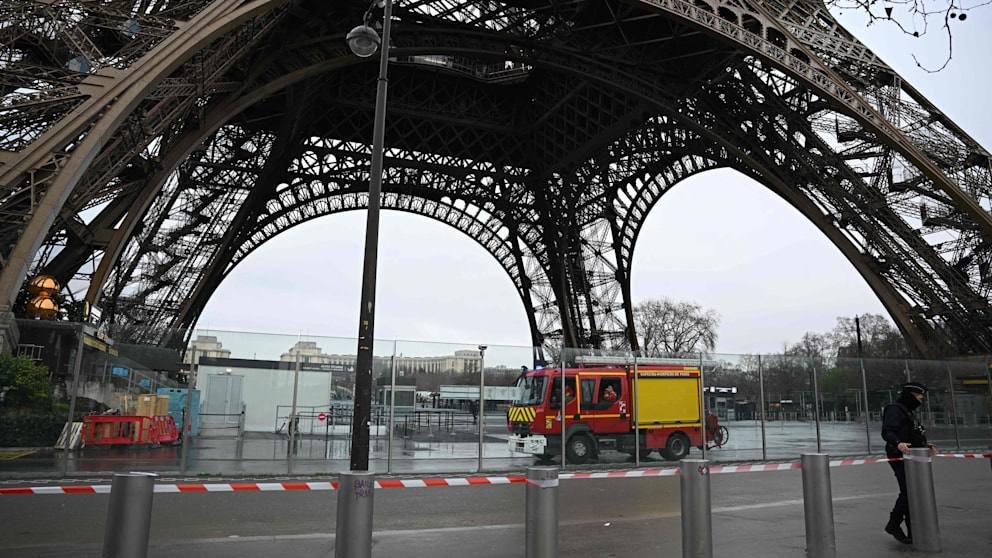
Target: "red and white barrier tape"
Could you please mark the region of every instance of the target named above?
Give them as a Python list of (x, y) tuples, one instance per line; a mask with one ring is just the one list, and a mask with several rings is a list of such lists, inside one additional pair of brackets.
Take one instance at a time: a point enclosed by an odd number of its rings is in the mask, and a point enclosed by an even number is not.
[[(338, 489), (338, 481), (310, 482), (215, 483), (156, 484), (153, 492), (160, 493), (257, 492), (308, 491), (329, 491)], [(382, 489), (523, 484), (528, 482), (525, 475), (406, 479), (379, 479), (375, 481), (375, 488)], [(679, 468), (657, 468), (614, 471), (590, 472), (566, 472), (559, 475), (559, 480), (575, 480), (675, 476), (679, 474)], [(51, 494), (110, 494), (111, 484), (96, 485), (25, 487), (0, 488), (0, 495)], [(796, 462), (731, 465), (714, 465), (709, 467), (709, 474), (722, 474), (795, 470), (801, 469), (801, 462)], [(881, 463), (901, 460), (901, 458), (884, 458), (847, 458), (830, 461), (830, 467), (837, 467)], [(992, 453), (960, 453), (956, 454), (938, 454), (937, 457), (952, 458), (981, 458), (992, 459)]]
[[(205, 483), (159, 484), (154, 485), (154, 493), (196, 493), (219, 492), (269, 492), (292, 491), (323, 491), (338, 490), (338, 481), (324, 482), (282, 482), (260, 483)], [(444, 478), (402, 479), (381, 479), (375, 481), (375, 488), (382, 489), (463, 486), (501, 485), (508, 484), (525, 483), (527, 479), (522, 475), (504, 476)], [(47, 494), (110, 494), (111, 484), (101, 485), (30, 487), (0, 488), (0, 495)]]
[(853, 458), (847, 458), (843, 459), (830, 461), (830, 467), (848, 466), (868, 464), (883, 463), (903, 460), (900, 458), (861, 458), (857, 459)]

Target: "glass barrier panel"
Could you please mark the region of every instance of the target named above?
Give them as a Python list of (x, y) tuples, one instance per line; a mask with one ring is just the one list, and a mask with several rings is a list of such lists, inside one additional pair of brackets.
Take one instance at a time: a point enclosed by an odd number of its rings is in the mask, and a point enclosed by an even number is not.
[(480, 381), (482, 361), (479, 345), (402, 341), (396, 341), (397, 403), (395, 411), (394, 436), (391, 468), (392, 472), (473, 472), (478, 470), (480, 458), (479, 433), (480, 407)]
[(928, 441), (942, 448), (957, 448), (953, 405), (949, 383), (947, 362), (933, 360), (907, 360), (903, 363), (906, 368), (906, 377), (892, 382), (890, 397), (892, 401), (897, 400), (901, 391), (901, 385), (907, 381), (919, 382), (927, 386), (927, 393), (922, 405), (915, 412), (916, 417), (926, 429)]
[(992, 396), (989, 389), (989, 370), (985, 361), (945, 361), (948, 372), (953, 420), (957, 427), (955, 446), (958, 450), (986, 450), (992, 446), (992, 424), (990, 424), (990, 405)]
[[(169, 403), (169, 391), (179, 386), (179, 351), (169, 348), (136, 344), (118, 343), (88, 325), (82, 328), (82, 347), (75, 394), (68, 404), (75, 407), (73, 431), (68, 440), (69, 451), (62, 451), (64, 472), (106, 472), (132, 470), (175, 471), (179, 468), (179, 429)], [(167, 331), (152, 335), (169, 335)], [(63, 438), (60, 447), (68, 441)]]
[[(537, 405), (524, 406), (521, 395), (521, 380), (526, 381), (526, 373), (533, 373), (534, 351), (531, 347), (496, 345), (481, 345), (486, 347), (484, 353), (485, 403), (480, 414), (484, 427), (482, 440), (483, 454), (482, 471), (490, 472), (522, 471), (528, 466), (537, 464), (546, 465), (551, 463), (537, 456), (514, 451), (509, 444), (511, 432), (510, 410), (517, 402), (521, 408), (531, 408), (534, 412), (514, 414), (518, 426), (518, 434), (522, 433), (525, 423), (528, 432), (532, 432), (534, 424), (538, 421)], [(544, 414), (539, 420), (544, 424)]]
[(822, 358), (817, 369), (817, 386), (819, 395), (821, 442), (823, 451), (832, 455), (847, 455), (864, 454), (869, 451), (869, 437), (873, 435), (872, 445), (877, 450), (879, 434), (871, 432), (866, 424), (866, 416), (864, 412), (864, 394), (860, 361), (856, 359), (834, 358)]
[(761, 391), (759, 381), (757, 356), (750, 355), (710, 354), (703, 357), (704, 384), (703, 389), (704, 413), (704, 432), (706, 436), (707, 458), (713, 461), (737, 461), (762, 459)]
[(815, 452), (817, 448), (817, 440), (814, 393), (812, 381), (813, 363), (809, 357), (784, 355), (762, 355), (762, 373), (767, 404), (766, 415), (768, 421), (765, 429), (766, 437), (766, 452), (769, 459), (796, 459), (802, 453)]
[[(530, 465), (553, 464), (570, 469), (669, 466), (682, 455), (724, 462), (792, 458), (818, 449), (832, 455), (881, 454), (881, 412), (896, 399), (907, 379), (928, 384), (929, 394), (918, 413), (931, 441), (944, 451), (986, 450), (992, 442), (992, 392), (987, 361), (939, 361), (783, 355), (638, 355), (625, 351), (379, 340), (374, 344), (368, 465), (377, 472), (430, 474), (521, 471)], [(0, 471), (52, 474), (141, 470), (180, 474), (332, 474), (350, 468), (354, 408), (356, 339), (197, 329), (181, 350), (153, 344), (124, 344), (79, 323), (19, 323), (23, 337), (15, 355), (0, 357), (6, 379), (17, 369), (24, 379), (5, 385), (0, 416), (0, 446), (26, 448), (17, 458), (0, 460)], [(176, 339), (173, 331), (147, 331), (148, 339)], [(71, 408), (73, 427), (60, 439)]]

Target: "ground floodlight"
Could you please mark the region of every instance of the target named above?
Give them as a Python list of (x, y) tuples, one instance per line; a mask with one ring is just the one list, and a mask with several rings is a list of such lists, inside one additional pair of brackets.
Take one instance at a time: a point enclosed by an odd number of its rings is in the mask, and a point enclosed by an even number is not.
[(349, 47), (353, 53), (357, 56), (365, 58), (373, 55), (378, 49), (380, 42), (380, 38), (377, 32), (367, 25), (359, 25), (349, 32), (346, 39)]

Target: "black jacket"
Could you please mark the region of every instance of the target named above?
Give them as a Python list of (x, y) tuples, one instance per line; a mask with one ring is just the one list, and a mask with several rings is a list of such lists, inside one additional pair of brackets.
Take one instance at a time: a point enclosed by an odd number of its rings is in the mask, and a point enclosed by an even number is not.
[(927, 447), (927, 441), (924, 428), (916, 422), (913, 414), (906, 406), (905, 402), (900, 401), (886, 406), (883, 411), (882, 436), (886, 443), (886, 453), (888, 457), (902, 457), (902, 453), (897, 448), (898, 444), (904, 442), (909, 443), (911, 447)]

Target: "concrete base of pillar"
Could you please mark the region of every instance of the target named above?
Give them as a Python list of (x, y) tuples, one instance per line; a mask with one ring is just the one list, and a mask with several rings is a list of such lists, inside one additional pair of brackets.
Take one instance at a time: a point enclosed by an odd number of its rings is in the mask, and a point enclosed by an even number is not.
[(14, 314), (9, 311), (0, 311), (0, 354), (15, 353), (19, 338), (19, 332)]

